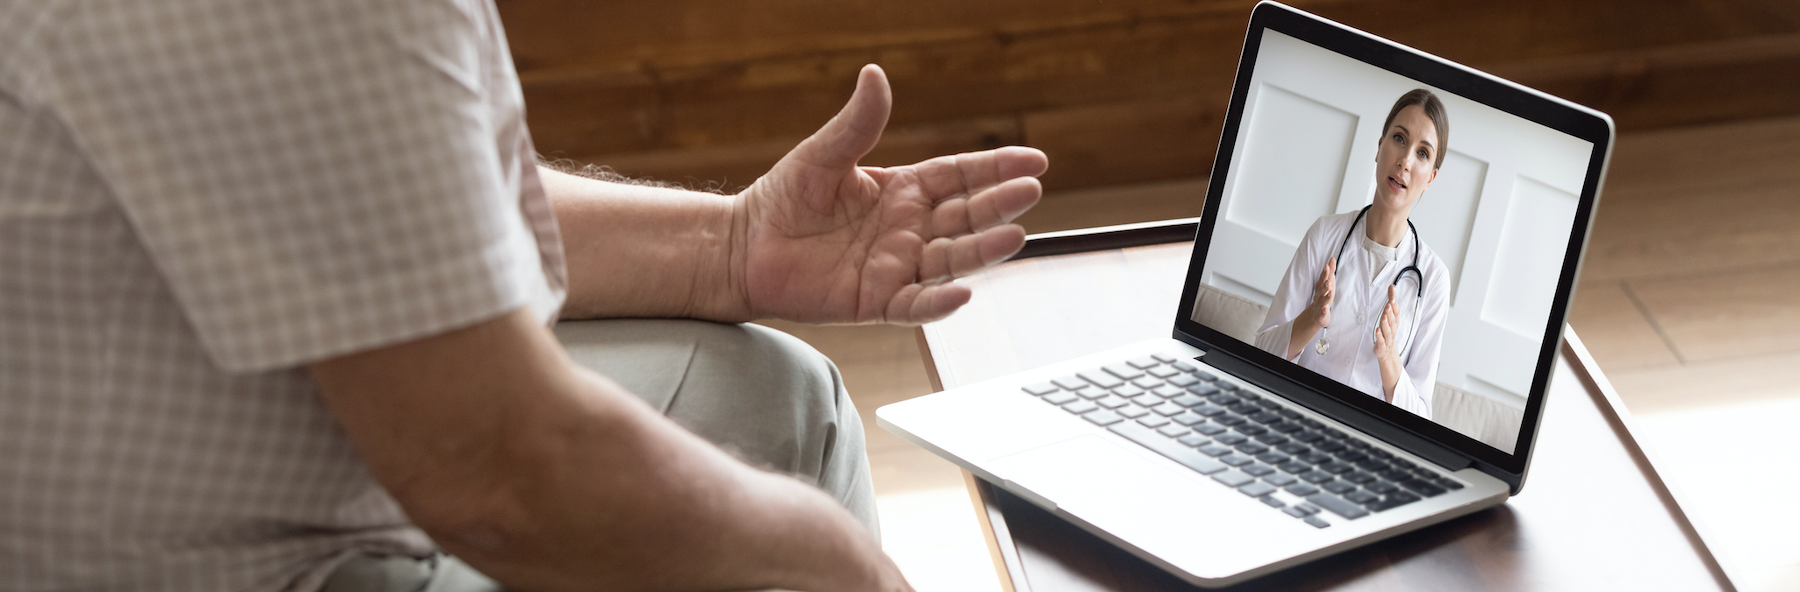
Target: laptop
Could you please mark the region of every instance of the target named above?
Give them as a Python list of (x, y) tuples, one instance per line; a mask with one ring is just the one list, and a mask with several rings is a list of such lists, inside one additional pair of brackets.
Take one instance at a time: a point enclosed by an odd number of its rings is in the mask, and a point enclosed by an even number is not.
[(1224, 586), (1504, 503), (1521, 492), (1615, 132), (1606, 115), (1280, 4), (1264, 1), (1252, 11), (1172, 335), (882, 407), (878, 424), (1198, 587)]

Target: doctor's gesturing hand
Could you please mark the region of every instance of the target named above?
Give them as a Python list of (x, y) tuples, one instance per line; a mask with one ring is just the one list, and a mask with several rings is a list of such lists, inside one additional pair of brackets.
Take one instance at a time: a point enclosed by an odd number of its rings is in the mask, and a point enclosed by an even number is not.
[(1286, 358), (1292, 360), (1300, 353), (1307, 344), (1312, 343), (1319, 331), (1330, 326), (1330, 309), (1335, 296), (1335, 273), (1337, 262), (1335, 257), (1329, 259), (1314, 286), (1312, 298), (1308, 305), (1295, 320)]
[(968, 301), (970, 289), (950, 282), (1006, 259), (1024, 245), (1025, 229), (1010, 222), (1037, 202), (1043, 190), (1035, 177), (1047, 170), (1047, 157), (1036, 149), (1013, 147), (941, 157), (902, 167), (858, 167), (857, 162), (875, 146), (888, 119), (892, 100), (885, 74), (875, 65), (863, 67), (853, 96), (838, 115), (779, 161), (773, 169), (736, 197), (732, 219), (729, 273), (728, 316), (748, 319), (774, 317), (801, 321), (841, 323), (884, 322), (918, 324), (943, 318)]
[(1382, 379), (1385, 400), (1389, 403), (1393, 402), (1394, 393), (1399, 379), (1404, 375), (1404, 368), (1399, 358), (1400, 345), (1397, 340), (1399, 326), (1398, 311), (1395, 304), (1396, 288), (1391, 284), (1388, 288), (1388, 300), (1376, 330), (1373, 349)]

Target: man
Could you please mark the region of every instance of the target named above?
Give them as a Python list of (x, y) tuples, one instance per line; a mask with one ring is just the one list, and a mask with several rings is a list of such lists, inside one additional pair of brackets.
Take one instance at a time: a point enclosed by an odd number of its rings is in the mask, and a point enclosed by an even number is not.
[[(880, 69), (865, 67), (847, 107), (745, 192), (730, 197), (605, 183), (537, 169), (500, 24), (489, 1), (0, 0), (0, 509), (0, 590), (447, 590), (504, 587), (523, 590), (907, 590), (874, 538), (860, 428), (828, 364), (772, 331), (691, 321), (625, 321), (572, 328), (595, 345), (577, 355), (621, 377), (618, 383), (573, 362), (546, 326), (558, 317), (682, 317), (731, 322), (770, 317), (819, 322), (924, 322), (948, 315), (970, 296), (950, 281), (1002, 260), (1022, 246), (1023, 230), (1009, 222), (1039, 198), (1044, 155), (1024, 147), (961, 155), (886, 170), (856, 167), (884, 128), (891, 97)], [(676, 424), (706, 431), (752, 462), (802, 474), (810, 483), (752, 467)], [(620, 383), (666, 391), (644, 402)], [(782, 435), (768, 419), (785, 415), (798, 435)], [(784, 388), (824, 392), (783, 403)]]

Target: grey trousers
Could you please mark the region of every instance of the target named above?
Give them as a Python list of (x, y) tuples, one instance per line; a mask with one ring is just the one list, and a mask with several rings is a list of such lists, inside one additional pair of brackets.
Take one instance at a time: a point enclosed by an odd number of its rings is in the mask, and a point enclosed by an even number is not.
[[(682, 426), (754, 466), (789, 475), (816, 485), (836, 498), (878, 536), (874, 498), (861, 421), (833, 364), (810, 346), (791, 336), (759, 325), (734, 325), (685, 320), (609, 320), (562, 323), (554, 331), (575, 361), (614, 380)], [(442, 555), (428, 558), (360, 556), (347, 560), (327, 579), (323, 592), (459, 592), (498, 591), (499, 586), (454, 558)]]

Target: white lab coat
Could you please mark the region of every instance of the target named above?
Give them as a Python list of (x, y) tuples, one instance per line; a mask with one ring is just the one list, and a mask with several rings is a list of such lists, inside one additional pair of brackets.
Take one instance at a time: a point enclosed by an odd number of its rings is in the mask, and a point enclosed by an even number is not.
[[(1413, 264), (1413, 236), (1403, 237), (1393, 260), (1384, 262), (1371, 281), (1370, 252), (1362, 246), (1366, 233), (1366, 217), (1344, 248), (1336, 273), (1336, 291), (1327, 332), (1327, 354), (1317, 353), (1317, 334), (1290, 361), (1380, 399), (1385, 396), (1381, 376), (1373, 349), (1375, 330), (1387, 301), (1387, 290), (1401, 270)], [(1401, 359), (1406, 376), (1396, 384), (1393, 404), (1425, 418), (1431, 418), (1431, 401), (1449, 305), (1449, 277), (1444, 263), (1420, 237), (1418, 262), (1426, 287), (1421, 301), (1414, 291), (1410, 272), (1396, 294), (1401, 339), (1410, 335), (1411, 345)], [(1289, 348), (1294, 319), (1311, 303), (1313, 289), (1327, 261), (1334, 256), (1356, 216), (1356, 211), (1322, 217), (1309, 228), (1286, 271), (1256, 337), (1257, 347), (1282, 357)], [(1412, 331), (1415, 303), (1423, 307), (1418, 318), (1419, 330)]]

